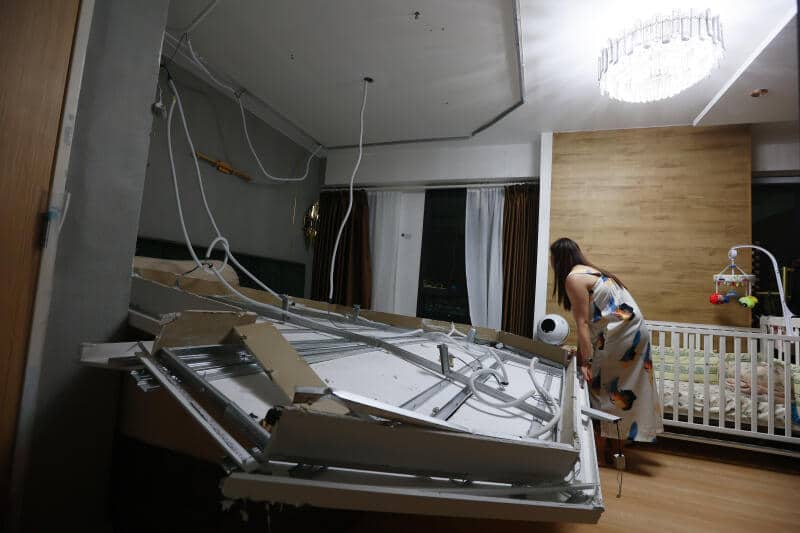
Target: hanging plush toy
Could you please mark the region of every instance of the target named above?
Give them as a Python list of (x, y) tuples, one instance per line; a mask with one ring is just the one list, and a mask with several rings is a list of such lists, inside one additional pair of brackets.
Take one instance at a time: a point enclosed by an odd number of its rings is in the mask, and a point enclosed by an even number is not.
[[(716, 305), (737, 301), (743, 306), (749, 309), (753, 308), (758, 301), (752, 294), (752, 284), (755, 282), (756, 276), (746, 273), (735, 264), (736, 251), (732, 248), (729, 252), (729, 257), (730, 263), (718, 274), (714, 276), (714, 285), (715, 291), (709, 298), (710, 303)], [(747, 293), (741, 296), (734, 288), (744, 288)], [(727, 292), (723, 293), (724, 288), (728, 288)]]

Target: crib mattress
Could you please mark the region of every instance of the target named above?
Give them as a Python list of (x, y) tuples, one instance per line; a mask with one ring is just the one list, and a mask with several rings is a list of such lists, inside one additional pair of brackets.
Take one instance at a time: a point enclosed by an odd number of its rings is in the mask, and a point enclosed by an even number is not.
[[(705, 404), (705, 387), (694, 385), (693, 398), (690, 402), (689, 385), (688, 381), (679, 381), (676, 396), (674, 380), (666, 378), (663, 384), (663, 404), (665, 419), (674, 412), (676, 400), (679, 415), (688, 416), (690, 403), (693, 418), (702, 418)], [(719, 385), (713, 384), (708, 386), (709, 396), (709, 419), (718, 423), (722, 412), (726, 422), (735, 423), (736, 407), (736, 399), (733, 391), (725, 390), (725, 407), (721, 410), (721, 398)], [(758, 393), (756, 403), (757, 426), (768, 426), (769, 410), (768, 395)], [(753, 403), (749, 395), (740, 394), (739, 404), (740, 420), (742, 424), (749, 425), (751, 421)], [(776, 428), (783, 428), (787, 414), (786, 406), (783, 399), (774, 401), (774, 424)], [(791, 419), (792, 435), (800, 435), (800, 422), (796, 414), (790, 406), (789, 415)]]

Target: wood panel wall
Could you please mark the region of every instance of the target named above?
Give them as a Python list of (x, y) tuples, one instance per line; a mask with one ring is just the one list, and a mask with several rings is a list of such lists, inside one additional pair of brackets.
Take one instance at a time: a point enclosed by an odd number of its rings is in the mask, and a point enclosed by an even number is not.
[(40, 214), (46, 210), (58, 137), (63, 102), (80, 0), (49, 0), (34, 2), (26, 0), (3, 1), (0, 19), (0, 70), (3, 74), (0, 90), (0, 159), (2, 166), (0, 177), (0, 248), (3, 256), (0, 262), (0, 516), (6, 495), (30, 326), (40, 258)]
[[(751, 242), (751, 146), (749, 129), (745, 126), (721, 127), (676, 127), (554, 134), (553, 148), (550, 241), (566, 236), (577, 241), (590, 261), (617, 274), (626, 284), (648, 320), (750, 326), (750, 312), (737, 304), (714, 306), (707, 301), (713, 287), (712, 277), (726, 265), (729, 246)], [(550, 268), (547, 312), (569, 314), (558, 308), (552, 295), (553, 276)], [(740, 262), (745, 271), (750, 269), (750, 254), (742, 252)]]

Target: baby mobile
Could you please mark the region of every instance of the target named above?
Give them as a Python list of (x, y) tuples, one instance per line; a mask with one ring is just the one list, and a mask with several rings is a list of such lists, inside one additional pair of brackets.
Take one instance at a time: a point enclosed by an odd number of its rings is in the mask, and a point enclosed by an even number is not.
[[(713, 277), (714, 283), (714, 291), (709, 298), (710, 303), (716, 305), (725, 304), (730, 302), (737, 301), (744, 307), (749, 309), (753, 309), (758, 301), (756, 297), (752, 295), (752, 286), (756, 279), (756, 276), (746, 273), (734, 263), (738, 252), (732, 247), (728, 254), (730, 264)], [(737, 292), (739, 288), (743, 293)]]

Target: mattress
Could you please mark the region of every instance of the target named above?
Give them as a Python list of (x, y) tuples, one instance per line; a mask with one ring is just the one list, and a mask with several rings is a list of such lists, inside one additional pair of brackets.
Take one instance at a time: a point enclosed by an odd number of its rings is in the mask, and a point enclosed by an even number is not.
[[(663, 406), (665, 417), (670, 418), (676, 403), (679, 415), (688, 416), (690, 404), (693, 418), (702, 418), (705, 404), (705, 374), (704, 353), (696, 353), (692, 373), (688, 350), (681, 350), (676, 361), (673, 349), (666, 348), (663, 356), (655, 346), (653, 352), (654, 373), (658, 384), (661, 376), (661, 359), (664, 358)], [(709, 355), (708, 369), (709, 419), (718, 422), (722, 412), (727, 422), (734, 423), (737, 403), (735, 396), (735, 355), (730, 353), (724, 355), (724, 365), (725, 379), (722, 385), (725, 390), (725, 406), (720, 406), (719, 354), (713, 353)], [(740, 394), (739, 403), (740, 421), (746, 425), (750, 425), (753, 406), (751, 395), (751, 363), (749, 354), (740, 354)], [(769, 368), (766, 362), (759, 360), (756, 364), (756, 414), (758, 426), (767, 426), (769, 414), (768, 377)], [(774, 424), (776, 428), (783, 428), (787, 411), (784, 389), (784, 365), (782, 361), (773, 360), (772, 364), (774, 395)], [(800, 435), (800, 419), (797, 409), (800, 397), (800, 366), (792, 364), (790, 368), (791, 389), (789, 411), (793, 435)], [(693, 383), (693, 397), (690, 402), (689, 387), (690, 379)], [(676, 365), (678, 373), (677, 394), (674, 380)]]
[[(678, 381), (687, 383), (691, 379), (697, 384), (703, 385), (705, 378), (705, 365), (703, 352), (696, 352), (694, 359), (694, 370), (691, 372), (690, 358), (688, 350), (681, 349), (676, 360), (673, 350), (665, 347), (663, 356), (658, 345), (652, 348), (653, 367), (656, 377), (661, 377), (661, 362), (664, 358), (664, 376), (666, 380), (674, 379), (675, 367), (677, 363)], [(739, 354), (740, 362), (740, 389), (746, 390), (748, 395), (751, 381), (751, 362), (749, 353)], [(725, 353), (724, 360), (725, 383), (727, 390), (733, 393), (735, 389), (735, 353)], [(772, 363), (773, 384), (777, 393), (783, 397), (784, 383), (784, 362), (774, 359)], [(719, 385), (720, 381), (719, 370), (720, 366), (718, 353), (709, 353), (707, 372), (709, 384)], [(760, 391), (766, 392), (768, 381), (768, 364), (763, 360), (764, 356), (759, 355), (757, 360), (756, 381)], [(790, 364), (791, 395), (794, 402), (800, 401), (800, 365)]]
[[(664, 398), (663, 405), (665, 418), (671, 418), (675, 399), (675, 383), (670, 379), (666, 378), (663, 384), (664, 390)], [(719, 385), (709, 385), (709, 419), (717, 422), (720, 418), (720, 392)], [(689, 390), (689, 383), (679, 381), (677, 398), (678, 414), (686, 416), (690, 402)], [(758, 394), (756, 403), (758, 427), (767, 427), (769, 414), (768, 397), (764, 394)], [(693, 393), (694, 399), (692, 403), (693, 418), (702, 418), (705, 401), (705, 388), (695, 386)], [(742, 424), (749, 425), (751, 421), (752, 403), (749, 395), (740, 394), (740, 420)], [(731, 423), (735, 421), (736, 400), (733, 393), (726, 390), (724, 411), (725, 421)], [(785, 404), (776, 400), (774, 406), (774, 424), (776, 429), (784, 427), (786, 412)], [(789, 410), (793, 435), (800, 435), (800, 420), (796, 409), (793, 404)]]

